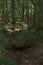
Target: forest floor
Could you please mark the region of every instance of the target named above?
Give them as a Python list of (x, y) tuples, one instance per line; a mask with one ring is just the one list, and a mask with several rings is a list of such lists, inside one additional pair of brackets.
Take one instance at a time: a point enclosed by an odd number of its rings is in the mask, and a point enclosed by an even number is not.
[[(7, 57), (5, 58), (10, 58), (14, 60), (16, 60), (18, 65), (43, 65), (43, 42), (40, 42), (40, 45), (36, 47), (30, 48), (28, 48), (22, 51), (18, 50), (10, 51), (7, 50), (3, 52), (2, 56)], [(18, 44), (18, 43), (15, 38), (16, 37), (10, 36), (8, 36), (9, 41), (12, 43)]]

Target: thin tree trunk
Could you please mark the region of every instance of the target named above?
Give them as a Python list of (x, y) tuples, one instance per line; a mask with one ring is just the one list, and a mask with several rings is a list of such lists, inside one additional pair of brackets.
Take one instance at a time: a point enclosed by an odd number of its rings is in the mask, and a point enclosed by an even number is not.
[(12, 5), (12, 24), (14, 27), (15, 21), (15, 0), (13, 0), (11, 1)]
[(8, 1), (6, 0), (4, 1), (2, 2), (4, 2), (3, 5), (3, 12), (4, 16), (3, 19), (6, 25), (9, 21), (9, 17), (8, 10)]
[(26, 17), (28, 24), (28, 30), (30, 28), (29, 19), (29, 1), (27, 0), (27, 4), (26, 13)]
[(21, 10), (20, 16), (21, 14), (21, 19), (20, 17), (21, 21), (22, 28), (23, 30), (23, 26), (24, 18), (24, 0), (21, 0), (21, 8), (20, 12)]

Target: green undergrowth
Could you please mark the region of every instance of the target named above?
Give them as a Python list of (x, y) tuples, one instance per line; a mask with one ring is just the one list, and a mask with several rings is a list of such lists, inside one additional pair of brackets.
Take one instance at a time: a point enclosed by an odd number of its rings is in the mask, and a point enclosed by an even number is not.
[(9, 58), (1, 57), (0, 58), (0, 64), (4, 64), (11, 65), (17, 65), (17, 62), (16, 61)]
[(0, 34), (2, 34), (4, 36), (8, 35), (10, 33), (3, 27), (4, 28), (0, 29)]
[(19, 40), (20, 45), (30, 45), (37, 46), (39, 41), (43, 39), (43, 31), (41, 32), (40, 32), (35, 29), (30, 29), (28, 30), (22, 30), (18, 36), (17, 35), (18, 42)]
[(6, 46), (10, 43), (9, 42), (6, 37), (7, 33), (6, 35), (1, 29), (0, 32), (0, 50), (3, 50), (5, 47)]
[[(39, 31), (35, 29), (30, 29), (30, 30), (22, 30), (18, 36), (17, 39), (18, 39), (20, 45), (29, 45), (32, 46), (33, 48), (36, 47), (37, 50), (37, 52), (34, 54), (38, 56), (41, 61), (43, 59), (43, 31)], [(38, 49), (37, 49), (38, 46)], [(37, 46), (37, 47), (36, 47)]]
[(4, 64), (2, 65), (6, 64), (4, 65), (17, 65), (17, 62), (14, 60), (13, 60), (10, 58), (3, 57), (2, 54), (3, 50), (5, 50), (5, 47), (9, 44), (10, 44), (7, 38), (6, 38), (8, 33), (5, 28), (4, 28), (0, 30), (0, 65)]

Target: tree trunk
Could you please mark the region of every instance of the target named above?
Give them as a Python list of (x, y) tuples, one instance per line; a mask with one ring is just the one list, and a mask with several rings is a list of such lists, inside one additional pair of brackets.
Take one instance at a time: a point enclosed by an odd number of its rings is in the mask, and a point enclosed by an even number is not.
[(15, 0), (13, 0), (11, 1), (12, 5), (12, 24), (14, 27), (15, 21)]

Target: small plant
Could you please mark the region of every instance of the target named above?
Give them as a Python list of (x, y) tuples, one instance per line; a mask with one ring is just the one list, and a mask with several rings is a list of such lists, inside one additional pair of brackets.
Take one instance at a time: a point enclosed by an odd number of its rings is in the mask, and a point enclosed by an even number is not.
[(22, 30), (18, 36), (17, 38), (21, 46), (22, 45), (26, 45), (24, 44), (29, 45), (37, 45), (37, 42), (39, 39), (38, 31), (34, 29), (31, 29), (27, 30)]
[(8, 31), (3, 27), (1, 30), (1, 33), (5, 34), (3, 35), (8, 35)]
[(0, 64), (4, 64), (7, 65), (5, 64), (10, 65), (17, 65), (17, 62), (9, 58), (6, 58), (1, 56), (0, 59)]
[(1, 31), (0, 32), (0, 50), (3, 50), (5, 47), (6, 46), (10, 43), (9, 42), (6, 37), (6, 34)]

